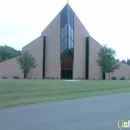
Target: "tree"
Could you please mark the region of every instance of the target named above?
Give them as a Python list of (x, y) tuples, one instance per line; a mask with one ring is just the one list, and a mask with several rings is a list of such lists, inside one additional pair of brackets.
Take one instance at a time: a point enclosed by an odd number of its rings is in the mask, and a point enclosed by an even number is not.
[(27, 73), (29, 73), (31, 69), (35, 68), (37, 65), (35, 60), (31, 54), (27, 51), (25, 51), (22, 55), (17, 58), (17, 61), (20, 66), (20, 67), (22, 70), (24, 74), (24, 78), (26, 78)]
[(128, 65), (130, 65), (130, 59), (127, 59), (127, 61), (123, 60), (122, 59), (122, 63), (124, 63)]
[(124, 60), (120, 61), (125, 64), (126, 64), (128, 63)]
[(0, 56), (0, 63), (2, 61), (1, 54)]
[(111, 48), (107, 47), (107, 45), (103, 45), (103, 46), (98, 53), (98, 57), (97, 62), (98, 66), (100, 66), (102, 74), (103, 73), (108, 73), (109, 75), (109, 80), (110, 78), (110, 73), (113, 73), (115, 69), (119, 69), (120, 66), (119, 62), (120, 61), (115, 59), (116, 53), (116, 51)]
[(127, 65), (130, 65), (130, 59), (127, 59)]
[(18, 56), (21, 55), (21, 51), (18, 51), (11, 47), (4, 45), (6, 46), (0, 46), (0, 55), (1, 57), (0, 62), (13, 58)]

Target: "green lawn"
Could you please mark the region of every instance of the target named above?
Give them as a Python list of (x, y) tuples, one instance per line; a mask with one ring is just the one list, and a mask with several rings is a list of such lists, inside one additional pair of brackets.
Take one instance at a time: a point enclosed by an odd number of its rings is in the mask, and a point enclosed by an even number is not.
[(103, 95), (119, 93), (130, 92), (130, 81), (124, 80), (126, 81), (113, 80), (115, 81), (109, 80), (104, 81), (102, 80), (87, 80), (68, 82), (70, 81), (54, 80), (29, 80), (5, 79), (1, 79), (0, 82), (0, 109), (10, 107), (20, 106), (23, 105), (39, 103), (54, 101), (64, 100), (80, 98), (87, 97)]

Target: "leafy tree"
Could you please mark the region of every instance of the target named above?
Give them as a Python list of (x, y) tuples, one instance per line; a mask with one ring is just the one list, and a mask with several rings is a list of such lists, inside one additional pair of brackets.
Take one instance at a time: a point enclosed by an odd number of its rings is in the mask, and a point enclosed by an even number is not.
[(0, 56), (0, 63), (2, 61), (1, 54)]
[(0, 46), (0, 54), (1, 58), (0, 62), (13, 58), (18, 56), (21, 55), (21, 51), (18, 51), (11, 47), (4, 45), (6, 46)]
[(130, 65), (130, 59), (127, 59), (127, 65)]
[(130, 65), (130, 59), (127, 59), (127, 61), (123, 60), (122, 59), (122, 63), (124, 63), (128, 65)]
[(119, 60), (117, 60), (115, 59), (116, 53), (116, 51), (111, 48), (107, 47), (107, 45), (103, 45), (103, 46), (98, 53), (97, 65), (98, 64), (100, 66), (102, 74), (103, 73), (108, 73), (109, 75), (109, 80), (110, 78), (110, 73), (113, 73), (115, 69), (119, 69), (120, 63), (119, 65)]
[(33, 57), (28, 51), (25, 51), (22, 55), (17, 58), (17, 61), (20, 66), (20, 67), (22, 70), (24, 74), (24, 78), (26, 78), (27, 73), (29, 73), (31, 69), (35, 68), (37, 65), (34, 58)]
[(120, 61), (125, 64), (126, 64), (128, 63), (124, 60)]

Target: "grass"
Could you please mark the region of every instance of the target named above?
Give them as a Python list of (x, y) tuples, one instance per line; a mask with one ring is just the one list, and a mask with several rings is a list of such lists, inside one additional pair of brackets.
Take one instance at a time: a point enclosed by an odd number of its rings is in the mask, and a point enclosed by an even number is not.
[(70, 82), (59, 80), (24, 80), (18, 79), (20, 80), (12, 79), (1, 79), (0, 82), (0, 109), (11, 107), (19, 106), (24, 105), (40, 103), (54, 101), (64, 100), (75, 99), (79, 98), (96, 96), (103, 95), (113, 94), (117, 93), (121, 93), (130, 92), (130, 81), (126, 80), (124, 81), (114, 80), (116, 81), (110, 80), (105, 80), (107, 81), (99, 80), (84, 80), (77, 82), (78, 81)]

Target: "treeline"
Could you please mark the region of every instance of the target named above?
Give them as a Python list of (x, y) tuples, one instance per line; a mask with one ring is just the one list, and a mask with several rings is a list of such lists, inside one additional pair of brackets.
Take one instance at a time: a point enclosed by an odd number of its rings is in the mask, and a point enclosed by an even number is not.
[(10, 59), (11, 59), (20, 55), (21, 55), (22, 52), (20, 51), (18, 51), (13, 48), (9, 46), (5, 46), (7, 45), (3, 46), (0, 46), (0, 62)]
[(122, 59), (122, 63), (124, 63), (128, 65), (130, 65), (130, 59), (125, 60), (127, 61), (123, 60)]

